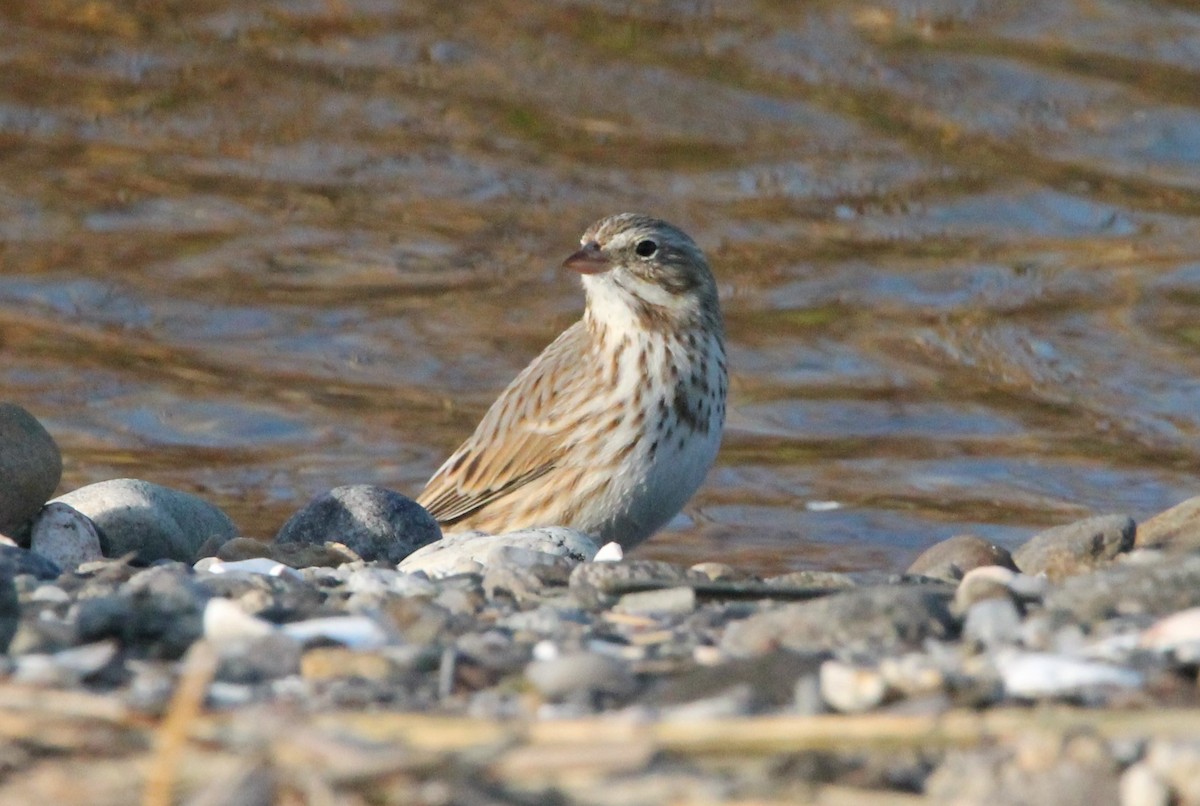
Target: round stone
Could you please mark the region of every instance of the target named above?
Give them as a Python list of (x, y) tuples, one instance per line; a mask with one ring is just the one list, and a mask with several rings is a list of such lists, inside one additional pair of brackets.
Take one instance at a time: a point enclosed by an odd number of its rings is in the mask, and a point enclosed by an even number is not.
[(342, 543), (366, 561), (382, 560), (391, 563), (397, 563), (419, 548), (441, 538), (441, 529), (431, 515), (420, 505), (399, 493), (380, 487), (368, 485), (350, 485), (336, 488), (314, 499), (290, 518), (276, 536), (276, 543), (323, 545), (328, 542)]
[(9, 403), (0, 403), (0, 479), (5, 480), (0, 486), (0, 532), (18, 538), (47, 500), (52, 496), (61, 478), (62, 464), (59, 449), (50, 435), (37, 419), (22, 407)]

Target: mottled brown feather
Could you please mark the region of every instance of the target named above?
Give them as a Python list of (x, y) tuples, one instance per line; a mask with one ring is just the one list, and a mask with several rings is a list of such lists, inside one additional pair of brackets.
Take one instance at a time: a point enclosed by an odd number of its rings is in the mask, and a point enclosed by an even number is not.
[[(563, 333), (509, 385), (472, 434), (435, 474), (417, 500), (441, 523), (452, 524), (464, 519), (513, 490), (553, 470), (569, 445), (563, 439), (571, 433), (572, 418), (570, 414), (577, 404), (580, 382), (588, 374), (577, 372), (581, 355), (591, 356), (586, 330), (581, 320)], [(548, 387), (544, 395), (519, 397), (516, 392), (524, 387), (527, 375)]]

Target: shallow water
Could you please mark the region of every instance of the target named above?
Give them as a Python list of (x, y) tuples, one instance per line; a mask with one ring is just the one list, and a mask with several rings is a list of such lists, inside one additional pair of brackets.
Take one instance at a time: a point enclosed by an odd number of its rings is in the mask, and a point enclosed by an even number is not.
[(581, 290), (555, 268), (591, 220), (626, 208), (678, 222), (708, 251), (720, 280), (731, 348), (732, 411), (719, 463), (682, 517), (637, 553), (687, 562), (719, 558), (765, 570), (901, 568), (926, 544), (967, 531), (1013, 546), (1035, 529), (1098, 512), (1150, 515), (1200, 490), (1200, 13), (1174, 2), (550, 3), (324, 2), (129, 4), (0, 2), (0, 389), (44, 421), (64, 451), (64, 490), (111, 477), (134, 476), (196, 492), (225, 508), (247, 535), (268, 536), (309, 497), (341, 483), (376, 483), (414, 494), (512, 376), (581, 311)]

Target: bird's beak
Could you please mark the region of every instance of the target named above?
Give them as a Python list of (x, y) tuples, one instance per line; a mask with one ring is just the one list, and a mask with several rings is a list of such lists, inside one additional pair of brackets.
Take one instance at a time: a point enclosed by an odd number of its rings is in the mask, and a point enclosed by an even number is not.
[(611, 263), (596, 241), (589, 241), (579, 250), (565, 259), (562, 265), (565, 268), (573, 270), (583, 274), (594, 274), (606, 271), (611, 268)]

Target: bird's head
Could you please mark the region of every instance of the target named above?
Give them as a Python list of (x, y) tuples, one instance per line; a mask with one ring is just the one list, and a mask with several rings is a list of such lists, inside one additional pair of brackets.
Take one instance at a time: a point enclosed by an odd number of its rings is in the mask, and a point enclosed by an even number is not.
[(588, 315), (593, 321), (607, 325), (628, 325), (656, 329), (673, 329), (720, 324), (716, 284), (703, 253), (688, 235), (669, 223), (640, 214), (622, 213), (605, 218), (591, 225), (581, 238), (581, 248), (564, 261), (563, 267), (580, 272), (587, 297)]

